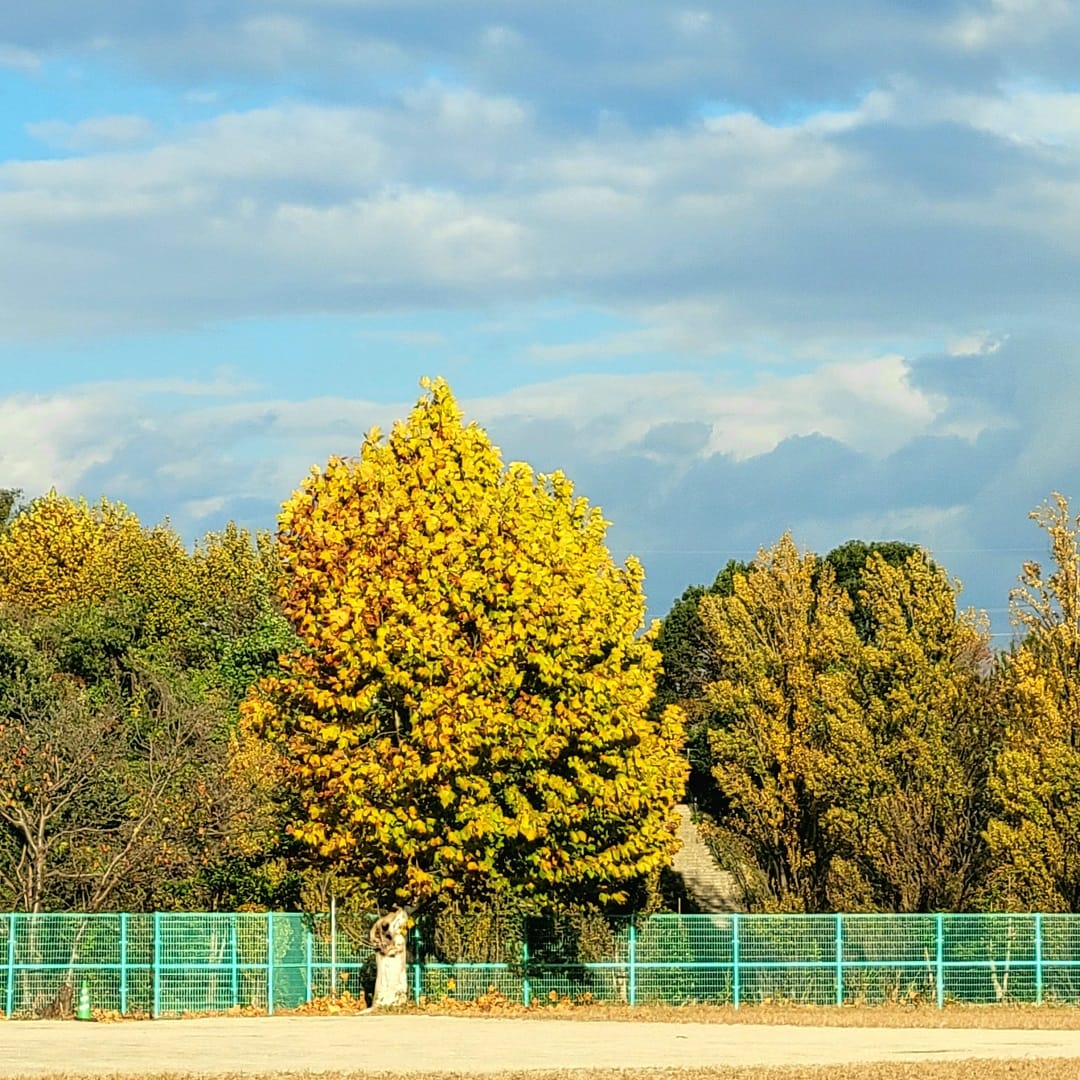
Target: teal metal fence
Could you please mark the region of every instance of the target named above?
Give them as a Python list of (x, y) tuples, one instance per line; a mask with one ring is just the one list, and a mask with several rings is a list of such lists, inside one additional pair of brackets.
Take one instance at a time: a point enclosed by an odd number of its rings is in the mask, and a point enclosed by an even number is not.
[(492, 989), (522, 1003), (555, 998), (643, 1004), (704, 1002), (739, 1006), (777, 1001), (827, 1005), (921, 1002), (943, 1007), (950, 1002), (970, 1004), (1080, 1002), (1080, 916), (1052, 914), (835, 914), (798, 916), (729, 914), (721, 915), (662, 915), (607, 924), (608, 934), (556, 919), (526, 921), (518, 934), (501, 934), (482, 962), (465, 962), (437, 954), (423, 930), (414, 936), (413, 995), (435, 1000), (447, 995), (469, 1000)]
[(94, 1008), (157, 1017), (182, 1014), (223, 1012), (248, 1007), (268, 1012), (297, 1006), (360, 982), (369, 957), (342, 935), (333, 933), (326, 918), (279, 913), (36, 914), (12, 913), (0, 916), (0, 1001), (5, 1017), (38, 1016), (69, 1012), (71, 995), (86, 981)]
[[(483, 934), (460, 924), (450, 936), (424, 921), (413, 930), (409, 984), (415, 999), (473, 999), (493, 989), (523, 1004), (564, 998), (628, 1004), (704, 1002), (740, 1006), (778, 1000), (821, 1005), (898, 1002), (956, 1003), (1080, 1003), (1080, 916), (1051, 914), (774, 916), (725, 914), (606, 920), (563, 917), (486, 921)], [(359, 984), (370, 977), (370, 955), (354, 938), (337, 932), (328, 917), (278, 913), (81, 915), (0, 913), (0, 1004), (6, 1017), (49, 1015), (87, 980), (95, 1008), (153, 1016), (221, 1012), (247, 1007), (274, 1013)]]

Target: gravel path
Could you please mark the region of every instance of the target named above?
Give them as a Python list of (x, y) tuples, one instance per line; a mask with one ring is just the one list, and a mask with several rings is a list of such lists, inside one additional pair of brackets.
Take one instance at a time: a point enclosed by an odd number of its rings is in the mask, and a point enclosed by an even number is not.
[(0, 1022), (0, 1077), (53, 1073), (116, 1074), (175, 1072), (202, 1073), (355, 1070), (447, 1070), (476, 1074), (506, 1069), (709, 1067), (727, 1065), (798, 1065), (989, 1058), (1077, 1057), (1080, 1076), (1080, 1031), (944, 1029), (822, 1028), (755, 1025), (642, 1023), (371, 1015), (346, 1017), (211, 1018), (176, 1021), (101, 1023), (46, 1021)]

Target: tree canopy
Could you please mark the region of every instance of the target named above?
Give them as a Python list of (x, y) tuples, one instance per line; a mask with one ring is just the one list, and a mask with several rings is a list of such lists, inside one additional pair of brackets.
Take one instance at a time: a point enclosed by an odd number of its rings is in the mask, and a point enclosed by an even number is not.
[(270, 586), (277, 569), (269, 546), (234, 527), (208, 537), (190, 554), (167, 526), (145, 528), (125, 506), (103, 500), (95, 505), (52, 493), (33, 501), (0, 531), (0, 898), (30, 909), (214, 905), (268, 900), (285, 876), (277, 850), (280, 833), (277, 799), (267, 776), (272, 760), (260, 742), (239, 733), (237, 706), (248, 686), (295, 639), (274, 606)]
[(605, 544), (607, 523), (562, 474), (538, 475), (521, 462), (505, 466), (483, 429), (466, 424), (447, 384), (438, 379), (385, 440), (377, 430), (368, 435), (357, 459), (334, 458), (313, 473), (282, 509), (278, 542), (282, 573), (278, 599), (305, 646), (284, 658), (281, 672), (260, 682), (244, 707), (254, 727), (278, 744), (304, 812), (293, 829), (312, 849), (370, 882), (381, 903), (418, 903), (437, 897), (515, 896), (537, 903), (569, 898), (606, 904), (626, 902), (645, 879), (665, 866), (675, 846), (673, 808), (685, 780), (681, 725), (674, 709), (650, 715), (660, 657), (643, 623), (642, 567), (634, 560), (616, 566)]
[(714, 673), (684, 710), (697, 721), (691, 728), (691, 743), (708, 749), (693, 760), (709, 772), (697, 781), (708, 792), (704, 804), (741, 843), (768, 883), (767, 905), (781, 909), (928, 910), (971, 902), (985, 861), (986, 787), (991, 755), (984, 683), (990, 660), (986, 630), (973, 615), (957, 610), (957, 586), (919, 550), (909, 545), (848, 543), (825, 558), (800, 553), (788, 534), (744, 568), (729, 568), (730, 585), (703, 593), (698, 600), (700, 670)]
[(1001, 658), (998, 679), (999, 701), (1005, 728), (991, 783), (995, 809), (987, 831), (995, 868), (991, 876), (991, 895), (996, 904), (1070, 912), (1080, 909), (1080, 518), (1074, 516), (1065, 497), (1058, 494), (1031, 514), (1032, 519), (1047, 532), (1052, 565), (1046, 571), (1038, 561), (1027, 562), (1010, 600), (1014, 621), (1025, 633), (1014, 649)]

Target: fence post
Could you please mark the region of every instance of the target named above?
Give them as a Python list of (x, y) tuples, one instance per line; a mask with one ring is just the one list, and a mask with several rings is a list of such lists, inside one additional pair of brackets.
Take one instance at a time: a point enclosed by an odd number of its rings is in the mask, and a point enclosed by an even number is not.
[(631, 915), (628, 930), (628, 1003), (631, 1007), (636, 1005), (637, 988), (636, 983), (636, 921)]
[(522, 968), (523, 972), (522, 985), (522, 997), (524, 1006), (528, 1008), (531, 1004), (531, 986), (528, 972), (529, 958), (528, 933), (529, 919), (525, 917), (522, 924)]
[(240, 1005), (239, 996), (239, 959), (237, 923), (237, 913), (232, 913), (229, 918), (230, 981), (231, 1004), (234, 1008)]
[(10, 1019), (14, 1011), (15, 979), (15, 949), (16, 921), (17, 917), (15, 912), (11, 912), (9, 916), (8, 939), (7, 972), (5, 1002), (5, 1016)]
[(844, 1002), (843, 964), (843, 930), (842, 917), (841, 913), (835, 913), (835, 1002), (836, 1006), (842, 1006)]
[(1035, 982), (1036, 1004), (1040, 1006), (1043, 1002), (1043, 937), (1042, 914), (1037, 912), (1034, 916), (1035, 950)]
[(267, 912), (266, 935), (267, 961), (267, 993), (268, 1015), (274, 1015), (274, 993), (275, 989), (274, 980), (275, 969), (274, 946), (274, 920), (273, 912)]
[(413, 926), (413, 949), (414, 953), (413, 980), (414, 1002), (419, 1003), (422, 993), (423, 983), (422, 958), (422, 940), (419, 922)]
[(942, 913), (937, 913), (935, 921), (936, 933), (936, 960), (935, 967), (936, 1001), (938, 1009), (942, 1009), (944, 1005), (944, 917)]
[(161, 913), (156, 911), (153, 915), (153, 930), (152, 991), (152, 1016), (155, 1020), (160, 1016), (161, 1008)]
[(120, 943), (120, 962), (119, 1005), (121, 1015), (126, 1015), (128, 1010), (128, 913), (121, 913), (119, 917)]
[(732, 988), (734, 1009), (739, 1010), (741, 1001), (740, 947), (739, 936), (740, 918), (737, 913), (732, 915), (732, 951), (733, 967)]
[(332, 893), (330, 901), (330, 985), (329, 996), (332, 1000), (337, 997), (337, 927), (336, 894)]
[(305, 958), (306, 1002), (310, 1003), (313, 999), (313, 929), (310, 921), (305, 921)]

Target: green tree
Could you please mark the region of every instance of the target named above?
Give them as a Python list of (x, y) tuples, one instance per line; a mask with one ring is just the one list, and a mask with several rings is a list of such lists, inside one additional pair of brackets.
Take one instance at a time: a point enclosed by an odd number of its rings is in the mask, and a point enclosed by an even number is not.
[[(512, 896), (537, 905), (571, 898), (606, 905), (628, 901), (639, 884), (667, 864), (674, 847), (674, 806), (685, 780), (680, 719), (672, 709), (653, 719), (649, 713), (660, 657), (643, 628), (642, 570), (635, 560), (615, 566), (604, 542), (607, 524), (561, 474), (540, 477), (520, 462), (506, 467), (480, 427), (466, 425), (446, 383), (438, 379), (387, 439), (370, 432), (357, 459), (334, 458), (285, 503), (280, 521), (281, 603), (306, 646), (283, 659), (282, 673), (261, 683), (246, 706), (251, 722), (282, 749), (304, 812), (295, 833), (322, 856), (370, 882), (377, 901), (387, 905)], [(378, 1003), (404, 995), (403, 911), (400, 907), (378, 923), (373, 939), (379, 954)]]
[[(225, 817), (238, 832), (244, 823), (245, 786), (231, 783), (230, 744), (214, 737), (216, 716), (212, 701), (183, 695), (181, 687), (167, 685), (157, 673), (129, 671), (90, 685), (58, 664), (58, 626), (43, 617), (6, 610), (0, 618), (0, 891), (8, 903), (32, 912), (48, 909), (97, 910), (162, 898), (162, 884), (193, 873), (212, 838), (205, 835), (207, 825)], [(240, 847), (218, 835), (215, 844)]]
[(920, 549), (915, 545), (900, 541), (874, 541), (850, 540), (834, 549), (825, 556), (824, 561), (832, 568), (837, 586), (847, 593), (852, 602), (852, 619), (861, 640), (866, 641), (872, 634), (874, 627), (872, 617), (861, 595), (868, 563), (872, 556), (878, 556), (889, 566), (896, 568), (904, 566), (909, 558), (922, 556)]
[(768, 881), (774, 907), (790, 910), (824, 910), (833, 902), (850, 825), (851, 807), (864, 801), (875, 770), (869, 734), (856, 698), (858, 640), (850, 617), (852, 602), (835, 584), (831, 568), (811, 554), (801, 555), (788, 534), (771, 549), (760, 553), (745, 574), (735, 573), (732, 595), (703, 597), (700, 609), (721, 676), (707, 686), (713, 776), (724, 811), (722, 824), (744, 839)]
[(749, 565), (732, 559), (720, 570), (711, 586), (690, 586), (679, 597), (661, 623), (655, 644), (662, 657), (662, 672), (658, 680), (652, 711), (657, 718), (667, 706), (676, 705), (682, 712), (686, 725), (686, 749), (690, 768), (686, 787), (699, 805), (715, 812), (711, 753), (708, 736), (710, 710), (705, 694), (706, 687), (720, 675), (714, 650), (700, 614), (701, 599), (708, 595), (724, 597), (733, 595), (735, 574), (747, 572)]
[(1080, 911), (1080, 545), (1080, 519), (1072, 517), (1067, 498), (1055, 492), (1050, 501), (1031, 513), (1031, 518), (1048, 533), (1052, 568), (1047, 574), (1039, 562), (1026, 562), (1010, 601), (1014, 621), (1026, 635), (1002, 661), (999, 674), (1000, 708), (1005, 732), (990, 784), (995, 807), (986, 835), (995, 862), (987, 900), (996, 906), (1057, 911)]
[(858, 601), (867, 637), (860, 652), (858, 697), (872, 740), (877, 775), (864, 805), (853, 808), (848, 856), (876, 909), (914, 912), (961, 910), (973, 903), (986, 868), (986, 847), (983, 836), (989, 810), (987, 787), (996, 729), (989, 704), (987, 678), (992, 664), (985, 618), (957, 610), (958, 586), (919, 550), (894, 563), (885, 552), (871, 552), (861, 576)]
[[(12, 904), (93, 907), (122, 901), (136, 907), (204, 907), (264, 900), (287, 881), (280, 854), (280, 799), (267, 779), (274, 760), (261, 742), (238, 731), (238, 704), (246, 688), (296, 642), (287, 623), (276, 610), (270, 586), (277, 572), (270, 545), (232, 527), (209, 537), (190, 554), (167, 527), (146, 528), (121, 504), (70, 499), (53, 493), (32, 502), (0, 536), (0, 649), (7, 658), (0, 672), (0, 719), (4, 726), (0, 791), (7, 792), (8, 829), (0, 846), (0, 871)], [(72, 866), (73, 845), (101, 857)], [(36, 866), (32, 891), (21, 875), (27, 865)], [(77, 838), (93, 834), (93, 846), (78, 845)]]

